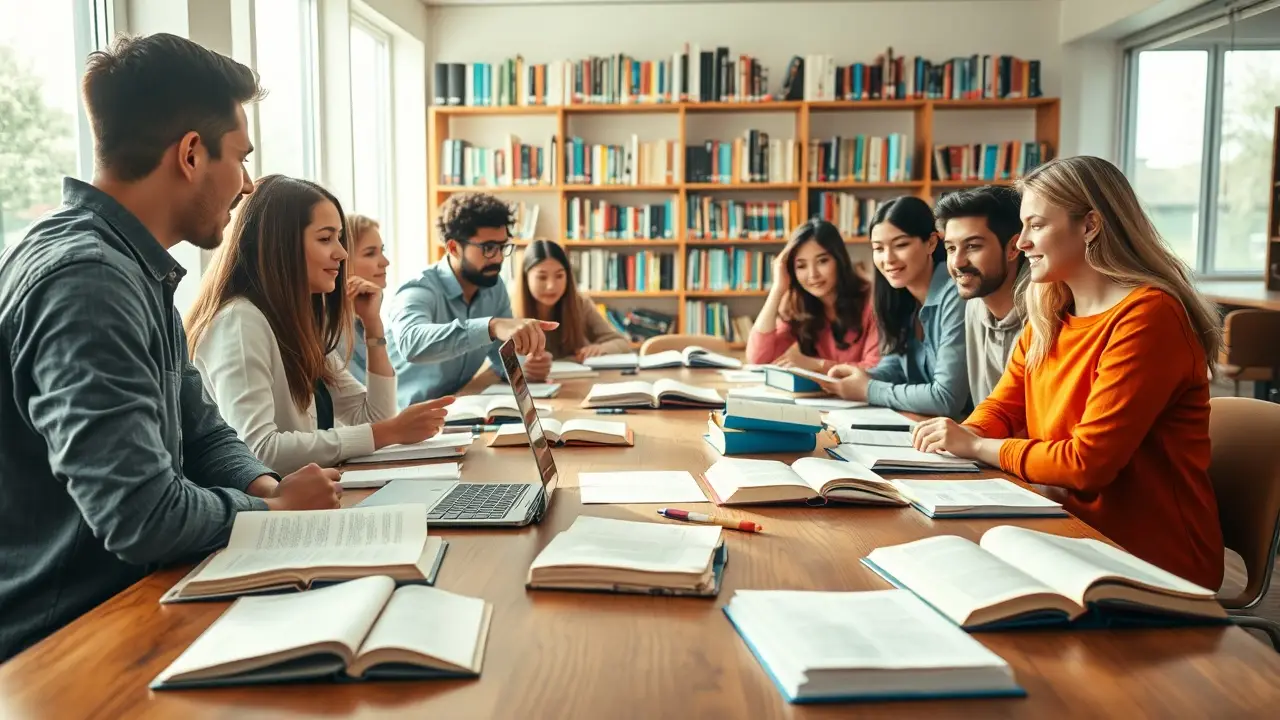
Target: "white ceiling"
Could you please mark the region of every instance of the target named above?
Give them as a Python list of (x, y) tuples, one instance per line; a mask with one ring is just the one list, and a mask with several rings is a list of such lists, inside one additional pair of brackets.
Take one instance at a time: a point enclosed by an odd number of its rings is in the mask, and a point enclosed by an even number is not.
[[(790, 0), (420, 0), (424, 5), (431, 6), (539, 5), (599, 5), (622, 4), (693, 4), (763, 2), (785, 2)], [(840, 2), (885, 1), (887, 0), (807, 0), (811, 2)], [(1039, 2), (1044, 0), (1005, 0), (1010, 1)], [(913, 0), (897, 0), (908, 3)], [(958, 2), (970, 0), (951, 0)]]

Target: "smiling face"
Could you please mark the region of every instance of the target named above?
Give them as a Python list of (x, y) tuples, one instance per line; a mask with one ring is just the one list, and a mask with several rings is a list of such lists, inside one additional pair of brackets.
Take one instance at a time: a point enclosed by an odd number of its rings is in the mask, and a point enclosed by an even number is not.
[(531, 295), (538, 304), (548, 309), (555, 306), (565, 292), (567, 280), (567, 273), (564, 267), (557, 260), (549, 258), (534, 265), (526, 274), (526, 282)]
[(1095, 239), (1098, 229), (1095, 214), (1091, 212), (1085, 218), (1073, 218), (1061, 207), (1051, 204), (1033, 191), (1023, 191), (1020, 216), (1024, 227), (1016, 246), (1027, 256), (1030, 281), (1038, 283), (1061, 282), (1076, 276), (1081, 270), (1088, 267), (1085, 255), (1087, 241)]
[(1002, 247), (999, 239), (990, 228), (985, 217), (958, 217), (948, 220), (945, 227), (944, 244), (947, 256), (948, 270), (956, 282), (958, 293), (965, 300), (984, 297), (993, 293), (1002, 286), (1011, 270), (1010, 263), (1017, 260), (1016, 235), (1006, 247)]
[(384, 290), (387, 286), (387, 268), (390, 262), (385, 255), (385, 250), (379, 230), (375, 228), (368, 228), (360, 237), (355, 239), (354, 253), (350, 262), (350, 272), (355, 276), (368, 280)]
[(342, 263), (348, 256), (341, 242), (342, 222), (340, 214), (336, 206), (326, 199), (315, 204), (312, 209), (310, 224), (304, 229), (303, 240), (309, 289), (311, 293), (328, 293), (334, 290)]
[(791, 260), (797, 282), (808, 293), (825, 302), (833, 301), (838, 287), (838, 276), (836, 260), (818, 241), (812, 239), (803, 243), (793, 251)]
[(877, 224), (872, 230), (870, 238), (874, 264), (890, 286), (896, 289), (906, 288), (914, 284), (928, 283), (933, 271), (932, 255), (938, 240), (933, 236), (925, 240), (909, 235), (888, 221)]

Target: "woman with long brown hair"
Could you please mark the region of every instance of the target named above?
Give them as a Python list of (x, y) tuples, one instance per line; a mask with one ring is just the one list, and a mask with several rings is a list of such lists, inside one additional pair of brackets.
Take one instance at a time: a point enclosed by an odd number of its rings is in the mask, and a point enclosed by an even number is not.
[(552, 241), (536, 240), (525, 249), (522, 266), (522, 288), (518, 313), (520, 317), (558, 322), (558, 328), (546, 331), (546, 351), (554, 357), (573, 357), (579, 360), (599, 355), (630, 352), (630, 341), (601, 316), (589, 297), (578, 292), (569, 260), (560, 246)]
[(839, 230), (829, 222), (813, 219), (793, 230), (791, 239), (773, 261), (773, 284), (748, 338), (746, 353), (749, 363), (776, 363), (824, 373), (840, 363), (866, 368), (873, 368), (880, 360), (879, 335), (873, 308), (870, 283), (855, 270)]
[[(396, 415), (396, 382), (385, 345), (379, 313), (381, 292), (348, 297), (346, 285), (347, 224), (335, 196), (315, 183), (274, 174), (261, 179), (241, 207), (230, 237), (220, 246), (185, 323), (193, 361), (227, 422), (264, 463), (283, 475), (313, 462), (327, 467), (387, 445), (418, 442), (438, 433), (450, 398), (415, 405)], [(368, 389), (347, 371), (352, 311), (361, 318), (369, 338)]]
[(1224, 549), (1215, 496), (1209, 477), (1209, 381), (1221, 339), (1216, 309), (1196, 292), (1189, 270), (1162, 240), (1123, 174), (1111, 162), (1082, 156), (1051, 161), (1020, 180), (1022, 231), (1017, 244), (1028, 259), (1030, 285), (1026, 295), (1028, 323), (997, 386), (962, 425), (947, 419), (928, 420), (914, 429), (915, 447), (983, 461), (1038, 485), (1060, 488), (1064, 507), (1133, 554), (1208, 589), (1218, 589), (1223, 575)]

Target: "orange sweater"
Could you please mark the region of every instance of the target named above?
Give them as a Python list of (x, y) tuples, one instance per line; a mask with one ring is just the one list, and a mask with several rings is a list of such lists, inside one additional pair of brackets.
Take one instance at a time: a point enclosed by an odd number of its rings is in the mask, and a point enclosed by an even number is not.
[(1222, 584), (1224, 549), (1215, 496), (1207, 474), (1210, 457), (1208, 378), (1204, 353), (1178, 300), (1162, 291), (1140, 287), (1108, 311), (1088, 318), (1068, 315), (1044, 362), (1028, 374), (1024, 365), (1033, 329), (1027, 325), (996, 388), (964, 423), (988, 438), (1011, 438), (1024, 425), (1029, 439), (1006, 439), (998, 454), (1002, 469), (1031, 483), (1064, 488), (1064, 493), (1047, 493), (1064, 502), (1065, 508), (1138, 557), (1214, 591)]

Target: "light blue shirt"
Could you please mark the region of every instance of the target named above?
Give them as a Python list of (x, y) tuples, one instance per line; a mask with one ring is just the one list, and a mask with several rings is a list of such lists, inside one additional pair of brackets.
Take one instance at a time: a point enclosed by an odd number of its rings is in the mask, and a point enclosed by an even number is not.
[(469, 304), (463, 299), (463, 291), (446, 257), (425, 270), (421, 276), (404, 284), (393, 296), (386, 328), (389, 354), (396, 374), (398, 386), (398, 403), (402, 409), (411, 404), (455, 393), (471, 380), (488, 356), (492, 367), (501, 375), (502, 362), (498, 354), (499, 343), (490, 338), (489, 325), (491, 318), (513, 318), (510, 300), (505, 284), (500, 280), (494, 287), (479, 288)]
[(923, 342), (912, 331), (905, 353), (883, 355), (877, 366), (869, 371), (868, 402), (874, 405), (931, 416), (945, 416), (957, 420), (963, 420), (972, 409), (967, 370), (965, 335), (965, 301), (961, 299), (944, 261), (935, 266), (924, 304), (918, 311), (923, 331)]
[(357, 317), (354, 321), (352, 352), (348, 370), (360, 383), (367, 385), (367, 345), (365, 329), (361, 320)]

